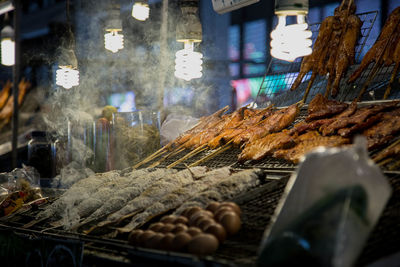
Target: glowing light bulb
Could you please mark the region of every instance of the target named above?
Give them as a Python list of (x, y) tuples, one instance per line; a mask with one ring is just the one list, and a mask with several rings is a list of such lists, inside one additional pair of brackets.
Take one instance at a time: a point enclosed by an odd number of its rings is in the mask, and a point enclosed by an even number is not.
[(312, 35), (311, 31), (307, 30), (308, 25), (305, 21), (305, 15), (297, 15), (297, 24), (286, 25), (286, 15), (279, 15), (278, 18), (278, 24), (274, 31), (271, 32), (271, 55), (276, 58), (287, 61), (294, 61), (296, 58), (309, 55), (313, 52), (311, 48), (312, 42), (310, 38)]
[(203, 55), (201, 53), (193, 51), (194, 47), (194, 43), (189, 41), (184, 43), (184, 49), (177, 51), (176, 55), (175, 66), (175, 77), (189, 81), (193, 79), (202, 77), (202, 59)]
[(1, 41), (1, 64), (8, 66), (11, 66), (15, 64), (15, 42), (10, 38), (3, 38)]
[(132, 16), (136, 19), (140, 21), (144, 21), (149, 18), (149, 14), (150, 10), (149, 6), (147, 3), (137, 2), (133, 5), (132, 10)]
[(75, 69), (74, 69), (70, 66), (59, 66), (59, 68), (56, 72), (56, 84), (65, 88), (65, 89), (69, 89), (73, 87), (74, 86), (78, 86), (79, 84), (79, 71)]
[(105, 48), (110, 51), (114, 53), (115, 53), (120, 50), (123, 49), (124, 45), (123, 40), (123, 35), (118, 33), (118, 30), (110, 30), (110, 32), (105, 34), (104, 36), (105, 44)]

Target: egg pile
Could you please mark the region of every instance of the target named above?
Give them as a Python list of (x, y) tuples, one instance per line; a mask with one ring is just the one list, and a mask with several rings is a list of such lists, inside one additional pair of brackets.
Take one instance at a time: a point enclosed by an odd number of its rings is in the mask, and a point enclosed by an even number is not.
[(206, 209), (196, 206), (185, 209), (180, 216), (170, 215), (162, 217), (159, 222), (154, 223), (146, 230), (135, 230), (131, 232), (128, 239), (130, 244), (142, 247), (172, 251), (187, 252), (199, 255), (206, 255), (215, 252), (218, 248), (226, 239), (226, 238), (235, 234), (240, 230), (241, 224), (241, 218), (240, 220), (241, 211), (238, 205), (232, 202), (210, 202)]

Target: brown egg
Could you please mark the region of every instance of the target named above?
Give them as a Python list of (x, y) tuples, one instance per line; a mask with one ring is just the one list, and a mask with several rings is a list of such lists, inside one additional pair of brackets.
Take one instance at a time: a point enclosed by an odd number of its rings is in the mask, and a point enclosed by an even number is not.
[(175, 235), (171, 233), (166, 233), (162, 239), (161, 239), (159, 247), (160, 249), (170, 251), (168, 250), (172, 250), (172, 244), (173, 240), (175, 237)]
[(205, 255), (210, 254), (216, 251), (219, 245), (218, 240), (214, 235), (208, 234), (201, 234), (196, 236), (188, 243), (187, 248), (188, 252), (191, 253), (199, 255)]
[(187, 229), (187, 233), (191, 235), (193, 237), (197, 235), (202, 233), (202, 230), (200, 228), (196, 227), (190, 227)]
[(147, 230), (145, 231), (141, 234), (138, 236), (137, 241), (138, 239), (137, 245), (140, 246), (144, 246), (144, 245), (147, 241), (148, 240), (156, 234), (154, 231), (150, 230)]
[(178, 216), (173, 223), (176, 224), (183, 223), (181, 224), (186, 224), (188, 223), (188, 219), (186, 217), (182, 216)]
[(207, 205), (206, 210), (212, 211), (210, 212), (214, 213), (217, 210), (220, 205), (220, 203), (218, 202), (211, 202)]
[(170, 224), (174, 223), (175, 219), (176, 221), (177, 216), (173, 215), (167, 215), (169, 216), (165, 216), (161, 218), (160, 222), (167, 224), (168, 223), (172, 223)]
[(226, 237), (227, 234), (225, 229), (221, 224), (216, 223), (208, 225), (204, 232), (207, 233), (214, 235), (219, 241), (220, 244), (225, 241)]
[(155, 232), (159, 232), (160, 229), (165, 226), (165, 224), (161, 222), (159, 222), (151, 224), (149, 228), (147, 229), (150, 230), (151, 230)]
[(146, 240), (143, 246), (147, 248), (159, 249), (160, 247), (161, 241), (164, 237), (166, 235), (161, 233), (157, 233), (150, 238)]
[(236, 203), (232, 202), (222, 202), (220, 206), (221, 207), (230, 207), (236, 212), (239, 217), (241, 216), (241, 210), (240, 208)]
[(175, 234), (182, 232), (186, 232), (188, 228), (185, 224), (179, 223), (177, 224), (176, 224), (174, 228), (173, 228), (171, 232)]
[(144, 231), (139, 229), (137, 230), (133, 230), (129, 235), (128, 240), (129, 244), (133, 245), (137, 245), (138, 243), (138, 238)]
[(212, 224), (216, 223), (214, 219), (210, 218), (205, 218), (197, 222), (197, 227), (198, 227), (203, 231), (211, 224)]
[(226, 207), (222, 207), (218, 208), (214, 215), (214, 219), (218, 222), (220, 222), (221, 219), (224, 213), (225, 214), (227, 212), (234, 212), (233, 208), (231, 207), (224, 206)]
[(175, 225), (170, 223), (165, 223), (163, 227), (159, 229), (159, 232), (163, 233), (167, 233), (172, 231), (175, 227)]
[(192, 226), (197, 226), (197, 222), (203, 218), (212, 218), (213, 216), (213, 214), (209, 211), (202, 210), (192, 215), (189, 220), (189, 225)]
[(194, 213), (195, 213), (202, 210), (202, 208), (197, 206), (189, 208), (188, 209), (184, 211), (187, 211), (183, 213), (186, 215), (183, 215), (189, 219)]
[(192, 236), (185, 232), (180, 232), (182, 233), (177, 234), (173, 240), (172, 243), (172, 250), (177, 251), (183, 251), (186, 249), (186, 245), (192, 240)]
[(221, 218), (220, 222), (225, 229), (228, 235), (232, 235), (236, 234), (239, 230), (241, 226), (241, 221), (239, 216), (234, 212), (226, 212)]

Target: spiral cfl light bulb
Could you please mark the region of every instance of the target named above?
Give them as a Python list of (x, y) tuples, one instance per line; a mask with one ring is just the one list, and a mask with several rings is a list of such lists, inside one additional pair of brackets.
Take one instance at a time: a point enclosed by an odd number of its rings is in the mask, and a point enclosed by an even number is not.
[(118, 33), (118, 30), (111, 30), (111, 31), (105, 34), (104, 37), (105, 45), (105, 49), (106, 49), (114, 53), (115, 53), (120, 50), (123, 49), (124, 45), (123, 40), (123, 35)]
[(149, 18), (149, 14), (150, 10), (149, 6), (147, 3), (137, 2), (133, 5), (132, 10), (132, 16), (136, 19), (140, 21), (144, 21)]
[(11, 66), (15, 64), (15, 42), (10, 38), (3, 38), (1, 41), (1, 64), (2, 64), (6, 66)]
[(70, 89), (74, 86), (78, 86), (79, 84), (79, 71), (75, 69), (74, 69), (70, 66), (59, 66), (59, 68), (56, 72), (56, 84), (65, 88), (66, 89)]
[(193, 42), (184, 42), (184, 49), (177, 51), (176, 55), (175, 66), (175, 77), (189, 81), (193, 79), (202, 77), (202, 59), (203, 55), (201, 53), (193, 51), (194, 47)]
[(278, 18), (278, 24), (274, 31), (271, 32), (271, 55), (276, 58), (287, 61), (294, 61), (296, 58), (309, 55), (313, 52), (311, 48), (312, 43), (311, 38), (312, 34), (310, 30), (307, 31), (308, 25), (305, 21), (305, 15), (297, 15), (297, 24), (286, 25), (286, 15), (279, 15)]

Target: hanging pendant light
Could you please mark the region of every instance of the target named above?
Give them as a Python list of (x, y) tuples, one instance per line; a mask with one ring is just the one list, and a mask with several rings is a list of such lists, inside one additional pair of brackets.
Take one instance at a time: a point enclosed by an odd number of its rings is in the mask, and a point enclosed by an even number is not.
[(6, 66), (13, 66), (15, 63), (15, 49), (14, 32), (13, 28), (10, 26), (6, 26), (2, 29), (1, 34), (1, 64), (5, 65)]
[(139, 0), (140, 1), (135, 1), (135, 2), (132, 8), (132, 17), (140, 21), (144, 21), (148, 19), (149, 17), (150, 9), (147, 1), (143, 1)]
[[(275, 13), (278, 17), (278, 24), (275, 29), (271, 33), (271, 56), (286, 61), (293, 61), (297, 58), (309, 55), (313, 52), (311, 47), (312, 43), (311, 38), (312, 34), (310, 30), (308, 30), (308, 25), (306, 22), (306, 16), (308, 12), (308, 0), (276, 0), (275, 5)], [(297, 23), (289, 25), (286, 24), (287, 16), (296, 16), (296, 21)]]
[(79, 73), (77, 60), (73, 49), (61, 49), (61, 55), (59, 59), (59, 67), (57, 71), (56, 72), (56, 84), (66, 89), (70, 89), (75, 86), (79, 86)]
[(197, 14), (198, 6), (198, 1), (190, 0), (183, 0), (181, 4), (182, 15), (181, 19), (178, 23), (176, 31), (176, 38), (178, 42), (184, 43), (184, 49), (177, 51), (175, 63), (175, 77), (188, 81), (202, 77), (202, 62), (203, 55), (198, 52), (194, 52), (194, 44), (202, 42), (202, 29), (200, 20)]
[(79, 86), (79, 78), (78, 61), (76, 57), (75, 50), (75, 40), (74, 35), (71, 28), (70, 16), (69, 11), (69, 0), (67, 0), (66, 4), (67, 8), (66, 7), (67, 23), (67, 32), (64, 43), (67, 44), (59, 49), (60, 55), (58, 58), (58, 64), (59, 66), (56, 72), (56, 85), (61, 86), (66, 89), (70, 89), (75, 86)]
[(113, 53), (115, 53), (124, 48), (124, 36), (119, 32), (122, 32), (122, 22), (120, 18), (120, 6), (116, 4), (112, 5), (111, 4), (111, 9), (109, 12), (109, 18), (108, 18), (105, 30), (106, 32), (104, 35), (104, 44), (105, 48)]

